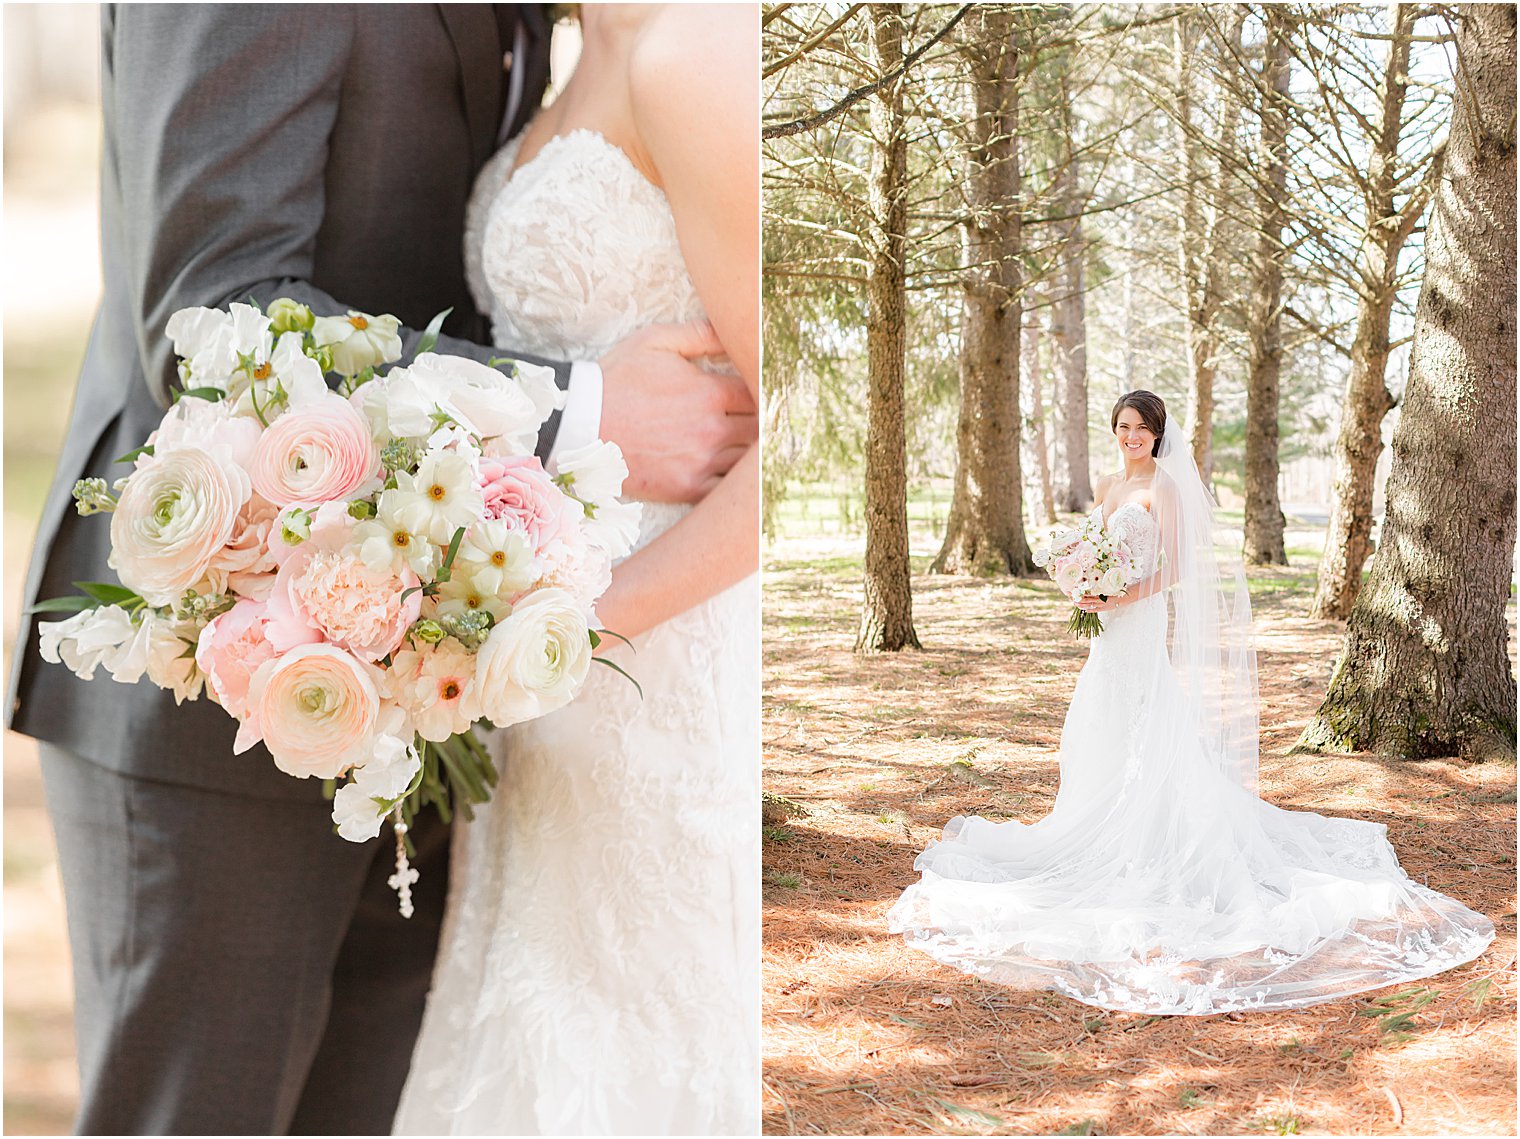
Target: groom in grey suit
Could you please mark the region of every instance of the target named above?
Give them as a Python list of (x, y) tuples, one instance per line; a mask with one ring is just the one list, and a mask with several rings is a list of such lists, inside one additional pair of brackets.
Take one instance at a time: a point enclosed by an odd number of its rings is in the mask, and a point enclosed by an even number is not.
[[(71, 511), (70, 488), (81, 476), (120, 477), (113, 459), (140, 445), (162, 416), (176, 372), (164, 322), (180, 307), (289, 296), (326, 315), (352, 309), (400, 316), (407, 359), (431, 316), (452, 306), (439, 349), (484, 360), (495, 355), (465, 284), (462, 248), (464, 209), (475, 174), (497, 145), (527, 122), (546, 88), (548, 25), (542, 5), (104, 5), (102, 13), (102, 252), (104, 291), (80, 378), (71, 423), (39, 530), (26, 601), (74, 593), (74, 580), (108, 580), (109, 526)], [(414, 826), (420, 874), (414, 918), (402, 920), (387, 882), (393, 853), (388, 843), (353, 844), (335, 836), (319, 784), (281, 775), (263, 749), (233, 756), (234, 721), (207, 701), (176, 708), (169, 693), (143, 684), (88, 683), (40, 660), (35, 621), (22, 619), (11, 686), (11, 727), (38, 739), (64, 883), (74, 962), (82, 1134), (373, 1134), (389, 1132), (427, 992), (447, 881), (447, 828), (429, 811)], [(607, 382), (599, 433), (622, 444), (641, 498), (692, 501), (754, 431), (753, 408), (731, 382), (705, 374), (687, 358), (713, 351), (710, 330), (668, 325), (631, 338), (599, 362)], [(558, 430), (596, 436), (600, 377), (594, 363), (551, 362), (570, 405), (545, 426), (538, 453), (549, 456)]]

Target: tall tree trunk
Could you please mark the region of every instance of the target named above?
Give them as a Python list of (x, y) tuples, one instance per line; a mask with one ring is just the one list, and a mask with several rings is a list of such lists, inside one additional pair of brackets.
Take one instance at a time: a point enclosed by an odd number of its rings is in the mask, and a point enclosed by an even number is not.
[[(1177, 87), (1176, 141), (1183, 171), (1183, 202), (1179, 217), (1179, 257), (1186, 306), (1189, 365), (1189, 446), (1204, 483), (1212, 482), (1212, 449), (1216, 378), (1220, 341), (1216, 322), (1223, 304), (1224, 237), (1231, 206), (1228, 189), (1229, 163), (1221, 156), (1209, 172), (1196, 137), (1201, 128), (1194, 120), (1192, 55), (1200, 48), (1195, 11), (1180, 9), (1173, 27), (1174, 70)], [(1227, 151), (1233, 148), (1238, 123), (1239, 103), (1232, 93), (1222, 89), (1217, 94), (1224, 102), (1222, 129), (1214, 145)], [(1239, 55), (1241, 11), (1233, 7), (1226, 34)]]
[(1419, 191), (1412, 195), (1400, 214), (1393, 206), (1410, 47), (1416, 16), (1413, 4), (1393, 5), (1393, 29), (1383, 78), (1380, 118), (1368, 161), (1364, 230), (1358, 261), (1358, 313), (1340, 425), (1334, 451), (1335, 475), (1329, 523), (1312, 609), (1315, 617), (1345, 620), (1361, 587), (1361, 571), (1370, 553), (1374, 478), (1382, 447), (1382, 421), (1394, 403), (1385, 383), (1389, 348), (1389, 324), (1397, 289), (1397, 263), (1402, 248), (1422, 212), (1427, 196)]
[(1284, 106), (1289, 90), (1289, 17), (1279, 5), (1266, 9), (1266, 39), (1263, 64), (1261, 108), (1261, 148), (1264, 171), (1259, 191), (1259, 228), (1253, 268), (1255, 278), (1250, 305), (1250, 354), (1247, 381), (1247, 414), (1244, 468), (1244, 556), (1252, 564), (1287, 564), (1284, 546), (1285, 521), (1279, 500), (1279, 412), (1282, 347), (1281, 320), (1284, 251), (1282, 241), (1286, 220), (1287, 119)]
[(1326, 698), (1296, 747), (1316, 751), (1370, 750), (1409, 758), (1457, 754), (1514, 757), (1517, 686), (1508, 660), (1506, 609), (1515, 550), (1516, 248), (1515, 64), (1516, 10), (1511, 5), (1469, 4), (1458, 7), (1456, 98), (1443, 175), (1434, 196), (1404, 407), (1394, 436), (1383, 535), (1373, 556), (1368, 581), (1354, 602), (1344, 644)]
[(1056, 276), (1051, 322), (1051, 340), (1056, 363), (1055, 370), (1058, 441), (1053, 484), (1057, 510), (1085, 510), (1093, 501), (1088, 435), (1088, 383), (1085, 314), (1085, 246), (1081, 214), (1085, 208), (1078, 177), (1073, 117), (1067, 72), (1063, 67), (1060, 74), (1060, 104), (1065, 151), (1052, 196), (1063, 219), (1053, 225), (1061, 243), (1060, 266)]
[[(913, 625), (906, 499), (905, 380), (906, 307), (905, 300), (906, 192), (906, 141), (902, 79), (884, 86), (871, 97), (869, 117), (872, 141), (869, 199), (871, 221), (868, 228), (867, 335), (869, 387), (866, 451), (864, 602), (855, 651), (895, 651), (920, 646)], [(872, 23), (873, 62), (879, 75), (895, 71), (903, 59), (903, 24), (901, 10), (891, 5), (875, 4), (868, 7)]]
[(1017, 135), (1017, 42), (1012, 11), (1004, 5), (984, 5), (963, 23), (962, 49), (969, 63), (973, 109), (967, 178), (968, 217), (962, 228), (966, 267), (962, 283), (961, 388), (955, 484), (944, 541), (931, 570), (938, 573), (1017, 574), (1035, 570), (1023, 527), (1020, 439), (1021, 229)]
[(1020, 394), (1024, 419), (1022, 438), (1025, 470), (1033, 469), (1036, 474), (1038, 489), (1038, 515), (1044, 523), (1053, 524), (1056, 520), (1047, 436), (1043, 376), (1040, 360), (1041, 330), (1039, 319), (1026, 313), (1020, 344), (1021, 366)]

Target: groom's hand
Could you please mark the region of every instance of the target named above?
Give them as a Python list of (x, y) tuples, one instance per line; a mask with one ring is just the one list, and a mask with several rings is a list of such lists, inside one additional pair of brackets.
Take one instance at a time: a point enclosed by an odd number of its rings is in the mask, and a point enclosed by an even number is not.
[(623, 492), (629, 497), (658, 502), (696, 502), (707, 494), (758, 437), (756, 408), (744, 381), (735, 376), (706, 372), (695, 361), (725, 352), (708, 321), (652, 325), (625, 338), (598, 361), (604, 379), (600, 436), (620, 446), (630, 471)]

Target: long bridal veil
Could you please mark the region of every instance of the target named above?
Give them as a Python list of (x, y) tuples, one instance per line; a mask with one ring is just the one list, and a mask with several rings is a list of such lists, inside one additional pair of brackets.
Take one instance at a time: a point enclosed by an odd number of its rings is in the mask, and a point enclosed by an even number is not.
[(1489, 919), (1406, 877), (1380, 823), (1278, 809), (1257, 797), (1258, 703), (1249, 596), (1234, 541), (1218, 540), (1213, 500), (1199, 476), (1180, 429), (1169, 424), (1161, 440), (1150, 513), (1138, 506), (1119, 507), (1108, 525), (1134, 536), (1136, 549), (1156, 548), (1160, 592), (1110, 612), (1079, 677), (1062, 736), (1060, 791), (1051, 814), (1032, 824), (956, 818), (914, 864), (923, 874), (894, 907), (889, 922), (911, 945), (963, 970), (1017, 987), (1048, 988), (1102, 1007), (1172, 1015), (1295, 1007), (1431, 975), (1476, 957), (1494, 936)]

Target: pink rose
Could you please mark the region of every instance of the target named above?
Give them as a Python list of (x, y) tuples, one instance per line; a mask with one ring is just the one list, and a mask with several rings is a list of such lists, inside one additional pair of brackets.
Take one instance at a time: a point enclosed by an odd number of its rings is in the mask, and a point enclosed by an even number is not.
[(253, 674), (249, 688), (249, 715), (240, 728), (233, 750), (240, 755), (262, 739), (280, 769), (296, 777), (336, 778), (354, 764), (364, 762), (372, 752), (380, 710), (380, 698), (370, 670), (351, 655), (329, 644), (306, 644), (264, 662)]
[(248, 714), (248, 690), (252, 675), (264, 662), (275, 657), (275, 650), (264, 635), (267, 622), (266, 605), (245, 599), (211, 621), (201, 630), (195, 656), (196, 664), (205, 676), (216, 699), (230, 714), (242, 721)]
[(553, 482), (537, 458), (531, 457), (487, 458), (481, 460), (482, 494), (484, 501), (484, 517), (488, 520), (505, 520), (512, 529), (527, 535), (535, 553), (539, 553), (556, 540), (575, 542), (578, 535), (578, 525), (583, 513), (580, 505), (563, 493)]
[(296, 406), (272, 423), (261, 435), (250, 469), (255, 490), (278, 508), (294, 503), (315, 504), (338, 500), (350, 495), (380, 473), (380, 458), (365, 417), (340, 395), (329, 396)]

